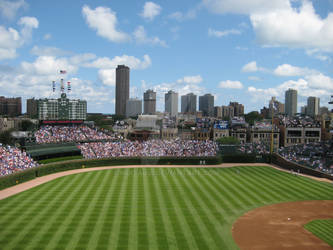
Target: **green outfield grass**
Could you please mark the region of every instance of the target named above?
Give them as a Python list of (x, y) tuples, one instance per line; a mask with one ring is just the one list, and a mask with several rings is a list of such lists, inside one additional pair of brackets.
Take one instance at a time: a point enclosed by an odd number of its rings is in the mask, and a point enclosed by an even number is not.
[(232, 238), (231, 229), (235, 220), (247, 211), (268, 204), (291, 201), (308, 200), (333, 199), (333, 189), (331, 184), (318, 182), (304, 177), (296, 176), (267, 167), (236, 167), (232, 168), (147, 168), (104, 170), (78, 174), (63, 177), (0, 201), (0, 249), (149, 249), (238, 249)]
[(326, 242), (333, 247), (333, 219), (328, 219), (326, 220), (315, 220), (308, 223), (304, 226), (307, 230), (311, 232), (315, 235), (321, 239)]

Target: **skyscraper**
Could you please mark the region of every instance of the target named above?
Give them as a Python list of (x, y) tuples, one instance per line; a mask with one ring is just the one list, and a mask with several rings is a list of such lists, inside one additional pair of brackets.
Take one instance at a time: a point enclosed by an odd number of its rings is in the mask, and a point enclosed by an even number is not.
[(196, 112), (197, 100), (197, 96), (192, 93), (189, 93), (189, 94), (182, 96), (181, 97), (181, 112), (184, 113), (190, 113), (194, 114)]
[(116, 100), (115, 111), (116, 115), (121, 115), (125, 116), (126, 114), (126, 105), (127, 101), (129, 98), (129, 89), (130, 73), (130, 68), (124, 65), (119, 65), (116, 69)]
[(320, 102), (320, 98), (316, 97), (308, 97), (307, 102), (307, 115), (308, 115), (313, 117), (319, 114)]
[(175, 92), (171, 90), (169, 92), (165, 94), (165, 112), (167, 112), (173, 117), (177, 116), (178, 112), (178, 93)]
[(208, 116), (212, 117), (214, 114), (214, 96), (210, 94), (206, 94), (202, 96), (199, 96), (199, 110), (202, 111), (204, 116)]
[(230, 106), (234, 108), (234, 116), (235, 116), (239, 117), (244, 115), (244, 105), (237, 102), (230, 102), (229, 105)]
[(155, 114), (156, 112), (156, 92), (153, 92), (155, 91), (148, 89), (144, 94), (144, 114)]
[(126, 105), (126, 117), (128, 117), (140, 115), (142, 114), (142, 100), (137, 99), (133, 98), (129, 98)]
[(294, 116), (297, 112), (297, 90), (292, 89), (288, 89), (285, 93), (285, 115), (290, 116)]

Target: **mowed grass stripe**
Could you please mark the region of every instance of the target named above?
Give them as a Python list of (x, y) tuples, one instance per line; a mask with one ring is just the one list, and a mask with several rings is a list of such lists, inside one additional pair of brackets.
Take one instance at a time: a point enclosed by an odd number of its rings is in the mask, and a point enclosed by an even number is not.
[[(281, 189), (281, 184), (282, 178), (279, 182), (278, 180), (277, 182), (275, 178), (267, 178), (267, 172), (266, 175), (259, 171), (262, 169), (259, 167), (255, 167), (253, 168), (249, 167), (241, 170), (244, 172), (243, 178), (248, 187), (250, 186), (259, 193), (265, 198), (264, 204), (270, 204), (277, 200), (289, 200), (293, 198), (293, 195), (289, 192), (283, 192)], [(274, 172), (273, 175), (274, 177)], [(260, 190), (259, 192), (257, 191)]]
[[(117, 248), (146, 249), (185, 249), (208, 248), (238, 249), (231, 236), (232, 223), (240, 216), (250, 209), (269, 203), (277, 203), (287, 201), (318, 199), (333, 199), (333, 190), (330, 184), (316, 182), (302, 177), (297, 177), (266, 167), (240, 167), (237, 175), (237, 169), (188, 169), (184, 168), (170, 169), (134, 169), (104, 170), (93, 173), (85, 173), (63, 177), (12, 197), (0, 201), (0, 216), (0, 225), (4, 222), (5, 227), (0, 236), (0, 243), (4, 235), (11, 234), (10, 244), (0, 245), (0, 249), (76, 249), (113, 249)], [(320, 233), (327, 233), (330, 228), (325, 223), (316, 229)], [(8, 208), (13, 208), (14, 212), (9, 212)], [(197, 239), (192, 235), (199, 235)], [(235, 189), (242, 194), (238, 194)]]
[(245, 185), (244, 179), (241, 178), (240, 173), (233, 170), (234, 169), (229, 168), (228, 171), (230, 171), (230, 173), (227, 178), (235, 189), (238, 198), (241, 199), (243, 204), (248, 207), (254, 207), (256, 203), (257, 204), (258, 204), (262, 203), (262, 199), (259, 197), (253, 192), (248, 188), (244, 188), (244, 183)]
[[(62, 190), (62, 196), (58, 199), (61, 204), (57, 209), (53, 209), (53, 218), (51, 218), (45, 223), (43, 227), (37, 225), (39, 228), (39, 232), (36, 237), (38, 240), (30, 245), (29, 244), (29, 248), (32, 249), (36, 247), (36, 242), (45, 242), (42, 244), (47, 244), (54, 239), (58, 239), (55, 235), (57, 232), (62, 231), (63, 225), (67, 218), (71, 210), (74, 209), (75, 205), (71, 205), (73, 200), (74, 194), (72, 191), (73, 186), (79, 188), (86, 184), (90, 182), (88, 176), (82, 179), (79, 175), (77, 177), (72, 179), (72, 183), (66, 189)], [(48, 237), (44, 239), (45, 233), (52, 233), (52, 238)], [(59, 190), (63, 189), (59, 186)], [(33, 231), (37, 231), (36, 229)], [(48, 247), (51, 248), (51, 246)]]
[[(137, 185), (138, 193), (138, 200), (137, 221), (137, 246), (139, 249), (143, 249), (146, 247), (150, 245), (151, 237), (148, 237), (148, 231), (146, 222), (146, 218), (147, 214), (146, 212), (145, 197), (146, 195), (144, 191), (144, 183), (143, 174), (138, 174), (138, 181)], [(145, 171), (144, 169), (141, 171)]]
[[(215, 204), (219, 206), (219, 210), (221, 210), (221, 213), (228, 215), (227, 217), (231, 215), (234, 215), (234, 204), (232, 204), (228, 198), (230, 197), (228, 193), (222, 191), (223, 185), (222, 183), (218, 183), (213, 177), (215, 176), (203, 169), (204, 173), (203, 175), (199, 175), (195, 176), (201, 184), (203, 186), (203, 190), (206, 190), (211, 196), (214, 200)], [(224, 219), (225, 221), (225, 216)]]
[[(178, 235), (175, 234), (176, 229), (179, 228), (179, 221), (175, 216), (174, 220), (171, 213), (171, 209), (174, 209), (170, 203), (166, 204), (167, 201), (163, 195), (162, 186), (165, 191), (165, 187), (159, 182), (158, 177), (160, 173), (158, 169), (151, 169), (152, 179), (150, 183), (150, 188), (155, 201), (157, 202), (155, 204), (156, 208), (155, 217), (157, 216), (159, 218), (155, 218), (155, 223), (159, 223), (160, 228), (158, 230), (158, 240), (160, 249), (181, 249), (177, 246), (179, 241), (187, 250), (188, 246), (186, 240), (182, 241), (182, 238), (186, 238), (182, 233)], [(167, 241), (167, 243), (163, 243)]]
[(147, 230), (149, 237), (149, 248), (154, 249), (158, 249), (157, 234), (157, 227), (155, 226), (154, 219), (153, 211), (154, 209), (152, 201), (152, 196), (151, 191), (149, 188), (149, 184), (152, 180), (151, 181), (150, 169), (142, 169), (144, 170), (142, 174), (143, 176), (144, 190), (143, 190), (146, 195), (145, 196), (145, 204), (146, 218)]
[(240, 175), (238, 176), (241, 181), (243, 186), (247, 189), (251, 191), (254, 195), (261, 197), (260, 202), (256, 204), (266, 204), (271, 203), (275, 200), (279, 200), (283, 199), (283, 197), (280, 193), (278, 188), (276, 185), (272, 185), (272, 182), (268, 182), (260, 176), (256, 175), (258, 174), (253, 174), (253, 169), (249, 168), (236, 167), (240, 170), (239, 171)]
[(125, 198), (123, 202), (121, 210), (122, 214), (121, 217), (121, 221), (119, 230), (120, 232), (117, 241), (117, 249), (128, 249), (129, 239), (130, 226), (131, 218), (133, 191), (134, 186), (133, 185), (133, 169), (129, 169), (127, 178), (127, 182), (125, 194)]
[(178, 249), (195, 249), (195, 245), (194, 240), (191, 235), (188, 235), (189, 231), (185, 224), (184, 217), (180, 208), (180, 206), (173, 197), (173, 193), (171, 189), (171, 185), (167, 179), (166, 181), (163, 177), (166, 171), (163, 171), (163, 169), (157, 169), (157, 179), (155, 183), (159, 189), (163, 201), (167, 210), (170, 220), (172, 227), (173, 233), (176, 237)]
[[(105, 171), (99, 171), (96, 182), (97, 184), (95, 188), (88, 192), (92, 195), (88, 198), (86, 198), (88, 207), (87, 205), (86, 212), (82, 216), (82, 222), (81, 231), (77, 231), (76, 234), (79, 235), (79, 240), (77, 243), (76, 248), (88, 248), (90, 242), (93, 237), (93, 233), (95, 230), (96, 224), (101, 213), (101, 207), (99, 201), (100, 197), (103, 195), (104, 187), (108, 182), (109, 180), (108, 176)], [(61, 241), (59, 241), (57, 247), (63, 248), (62, 245), (59, 246), (59, 242), (61, 244)], [(105, 199), (101, 202), (104, 203)], [(63, 245), (64, 247), (68, 245)]]
[[(223, 220), (220, 213), (216, 209), (214, 205), (208, 198), (209, 194), (205, 191), (201, 185), (194, 182), (193, 177), (200, 173), (197, 170), (199, 169), (193, 169), (192, 172), (195, 172), (187, 175), (181, 175), (180, 169), (176, 171), (180, 174), (178, 174), (178, 179), (184, 188), (183, 188), (191, 203), (188, 207), (194, 208), (193, 216), (198, 217), (199, 224), (200, 228), (203, 232), (202, 236), (210, 247), (208, 248), (217, 249), (226, 249), (227, 247), (221, 236)], [(205, 247), (199, 247), (203, 249)]]
[(199, 216), (195, 212), (189, 201), (188, 193), (184, 192), (184, 187), (180, 182), (178, 169), (173, 169), (168, 175), (163, 175), (163, 177), (167, 179), (173, 192), (172, 198), (180, 205), (180, 211), (182, 212), (183, 224), (187, 226), (188, 237), (192, 238), (195, 241), (189, 242), (193, 244), (192, 249), (207, 249), (209, 244), (203, 236), (208, 234), (204, 230), (204, 224), (200, 220)]
[[(4, 202), (0, 203), (3, 204), (0, 208), (0, 214), (4, 215), (4, 216), (1, 222), (0, 235), (3, 235), (3, 231), (5, 228), (7, 232), (11, 227), (16, 227), (15, 221), (20, 222), (21, 218), (25, 216), (28, 212), (30, 214), (36, 204), (36, 200), (40, 204), (44, 202), (47, 204), (45, 196), (41, 195), (38, 191), (44, 192), (44, 190), (49, 190), (50, 193), (53, 193), (57, 186), (63, 185), (64, 182), (69, 182), (71, 181), (63, 178), (56, 182), (49, 183), (49, 185), (43, 185), (26, 191), (8, 198), (6, 198), (6, 203)], [(44, 197), (44, 201), (40, 200), (40, 197)], [(24, 196), (21, 199), (21, 194)]]
[[(36, 247), (41, 245), (50, 248), (54, 248), (56, 244), (60, 244), (57, 242), (61, 241), (62, 247), (64, 250), (67, 245), (74, 239), (73, 235), (68, 236), (64, 236), (60, 240), (59, 237), (65, 229), (67, 225), (77, 218), (78, 211), (85, 209), (81, 206), (85, 203), (84, 196), (88, 194), (89, 189), (93, 189), (91, 184), (97, 183), (98, 177), (96, 173), (91, 172), (89, 175), (83, 177), (78, 174), (78, 177), (80, 181), (78, 185), (72, 185), (72, 188), (67, 192), (66, 190), (65, 194), (70, 193), (68, 202), (67, 206), (64, 210), (69, 212), (62, 219), (60, 218), (61, 222), (56, 220), (56, 215), (48, 224), (49, 228), (46, 229), (40, 236)], [(72, 228), (72, 232), (75, 232), (79, 224), (79, 221), (75, 221), (75, 224)], [(58, 231), (60, 233), (54, 238)], [(52, 232), (52, 237), (48, 236)], [(55, 225), (59, 222), (58, 226)]]
[(333, 219), (328, 219), (326, 220), (315, 220), (308, 223), (304, 226), (305, 228), (306, 229), (333, 247), (333, 236), (332, 238), (333, 232)]
[(106, 202), (108, 195), (110, 191), (110, 187), (113, 179), (114, 174), (110, 171), (103, 170), (101, 171), (104, 177), (103, 181), (101, 184), (101, 188), (97, 197), (95, 201), (95, 204), (93, 209), (93, 213), (89, 216), (88, 220), (89, 224), (87, 222), (86, 226), (86, 230), (84, 231), (90, 231), (90, 238), (89, 242), (87, 246), (88, 249), (96, 249), (97, 247), (97, 242), (103, 222), (105, 218), (103, 218), (104, 210), (106, 206), (107, 202)]
[(132, 198), (131, 205), (132, 203), (131, 210), (131, 215), (129, 221), (129, 237), (128, 235), (129, 240), (128, 245), (128, 249), (134, 249), (137, 247), (138, 237), (136, 228), (137, 229), (138, 199), (138, 192), (137, 188), (138, 184), (138, 176), (140, 173), (140, 169), (133, 169), (132, 173), (133, 177), (132, 182)]
[[(53, 248), (60, 244), (62, 248), (65, 249), (68, 247), (74, 249), (76, 245), (79, 240), (79, 232), (83, 226), (85, 219), (85, 215), (89, 206), (89, 202), (90, 198), (95, 191), (95, 187), (99, 182), (102, 177), (99, 173), (95, 172), (90, 172), (91, 174), (88, 179), (88, 184), (83, 186), (80, 188), (77, 186), (72, 189), (73, 197), (72, 202), (75, 208), (73, 211), (72, 209), (70, 213), (67, 217), (62, 231), (66, 229), (68, 235), (63, 235), (63, 239), (56, 238), (49, 242), (48, 243), (50, 248), (52, 243)], [(72, 231), (67, 231), (68, 227), (70, 227)], [(58, 235), (62, 235), (60, 231)]]
[(120, 188), (124, 178), (124, 175), (122, 174), (117, 170), (113, 171), (109, 171), (112, 172), (110, 183), (111, 181), (111, 185), (109, 188), (108, 195), (104, 203), (104, 210), (101, 216), (102, 220), (101, 228), (99, 231), (99, 235), (97, 239), (97, 248), (100, 249), (109, 249), (110, 241), (114, 239), (111, 239), (112, 228), (116, 216), (113, 209), (113, 212), (111, 212), (113, 207), (118, 203), (119, 197), (119, 186)]
[(116, 249), (118, 244), (118, 240), (120, 233), (121, 220), (123, 212), (122, 210), (124, 205), (125, 199), (125, 195), (127, 191), (128, 182), (129, 176), (129, 169), (122, 169), (125, 171), (119, 174), (124, 174), (124, 177), (120, 187), (119, 188), (119, 198), (117, 198), (118, 202), (114, 204), (111, 208), (111, 212), (114, 216), (114, 220), (112, 224), (111, 235), (111, 237), (109, 243), (109, 248), (112, 249)]
[[(329, 191), (324, 189), (317, 190), (319, 189), (313, 185), (313, 180), (300, 176), (295, 176), (291, 174), (283, 172), (273, 169), (268, 169), (266, 170), (257, 166), (259, 174), (264, 175), (264, 171), (266, 171), (267, 176), (267, 171), (272, 173), (276, 172), (276, 175), (273, 175), (272, 181), (279, 181), (280, 185), (280, 192), (285, 193), (290, 193), (294, 195), (294, 199), (298, 200), (303, 199), (319, 199), (325, 195), (329, 195)], [(310, 198), (308, 194), (312, 194)], [(327, 183), (321, 183), (325, 185)], [(304, 198), (308, 196), (309, 198)]]
[[(27, 247), (31, 242), (34, 236), (38, 236), (37, 232), (44, 224), (42, 223), (49, 219), (49, 216), (57, 206), (59, 204), (58, 197), (62, 196), (62, 193), (58, 191), (60, 187), (63, 187), (65, 189), (70, 187), (71, 180), (65, 180), (61, 183), (64, 185), (57, 185), (57, 183), (50, 183), (50, 186), (55, 185), (56, 188), (50, 193), (55, 195), (53, 195), (53, 199), (49, 202), (43, 203), (50, 198), (46, 195), (42, 196), (40, 199), (36, 199), (34, 206), (30, 205), (31, 206), (27, 205), (26, 209), (27, 209), (20, 221), (17, 221), (17, 225), (21, 230), (16, 230), (15, 237), (6, 247), (10, 248), (19, 249), (17, 248)], [(8, 239), (14, 236), (3, 235)], [(34, 227), (36, 231), (32, 232), (32, 230)], [(39, 202), (42, 202), (41, 206)]]

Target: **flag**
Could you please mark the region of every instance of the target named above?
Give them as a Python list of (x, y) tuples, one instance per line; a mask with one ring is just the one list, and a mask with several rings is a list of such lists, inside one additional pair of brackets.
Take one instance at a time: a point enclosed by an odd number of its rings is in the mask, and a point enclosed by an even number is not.
[(71, 91), (71, 88), (69, 80), (67, 83), (68, 92)]
[(68, 72), (65, 70), (60, 70), (60, 74), (66, 74)]
[(55, 81), (52, 81), (53, 88), (53, 92), (55, 92)]

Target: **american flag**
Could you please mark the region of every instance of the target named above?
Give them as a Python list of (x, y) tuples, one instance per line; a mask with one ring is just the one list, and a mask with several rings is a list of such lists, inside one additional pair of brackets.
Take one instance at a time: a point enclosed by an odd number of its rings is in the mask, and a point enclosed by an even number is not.
[(60, 70), (60, 74), (66, 74), (67, 73), (66, 70)]

